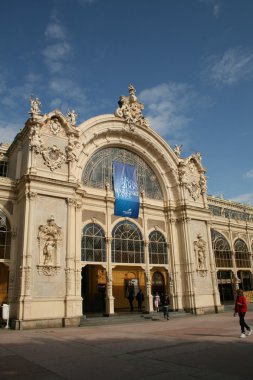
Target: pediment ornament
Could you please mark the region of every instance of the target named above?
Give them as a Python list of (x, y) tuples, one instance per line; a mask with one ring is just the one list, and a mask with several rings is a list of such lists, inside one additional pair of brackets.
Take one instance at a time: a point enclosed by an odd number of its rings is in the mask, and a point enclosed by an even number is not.
[(66, 157), (64, 153), (55, 145), (51, 146), (53, 147), (49, 147), (45, 149), (42, 151), (42, 155), (44, 159), (45, 163), (50, 169), (52, 171), (58, 168), (61, 168), (62, 164), (66, 161)]
[(130, 96), (129, 97), (123, 96), (121, 96), (118, 103), (119, 105), (115, 112), (115, 116), (117, 116), (124, 119), (127, 123), (129, 125), (130, 129), (134, 129), (135, 126), (140, 126), (149, 127), (149, 122), (142, 114), (142, 110), (144, 109), (144, 105), (137, 100), (139, 99), (135, 96), (136, 91), (133, 85), (129, 85), (128, 89), (129, 91)]
[(49, 123), (49, 126), (50, 130), (54, 135), (58, 135), (60, 132), (62, 128), (60, 123), (59, 122), (57, 118), (52, 118)]

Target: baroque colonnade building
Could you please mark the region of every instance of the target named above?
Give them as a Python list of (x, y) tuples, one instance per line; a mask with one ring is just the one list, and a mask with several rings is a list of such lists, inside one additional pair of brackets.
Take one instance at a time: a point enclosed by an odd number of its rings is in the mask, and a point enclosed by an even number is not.
[[(121, 96), (115, 113), (92, 118), (76, 126), (76, 112), (71, 111), (65, 116), (58, 110), (42, 115), (39, 99), (31, 99), (30, 117), (11, 145), (4, 144), (0, 145), (0, 302), (10, 304), (11, 321), (14, 328), (79, 325), (81, 316), (89, 312), (99, 312), (110, 316), (128, 307), (128, 297), (129, 285), (136, 291), (141, 288), (145, 291), (145, 313), (153, 312), (153, 294), (158, 291), (161, 297), (169, 295), (171, 308), (199, 314), (223, 311), (221, 301), (232, 299), (234, 289), (239, 286), (252, 291), (253, 208), (213, 197), (207, 196), (206, 172), (199, 153), (193, 154), (186, 158), (181, 158), (181, 146), (171, 148), (151, 127), (142, 113), (144, 107), (136, 96), (134, 87), (129, 85), (129, 96)], [(140, 203), (138, 218), (115, 215), (114, 208), (115, 202), (113, 162), (133, 165), (136, 169)]]

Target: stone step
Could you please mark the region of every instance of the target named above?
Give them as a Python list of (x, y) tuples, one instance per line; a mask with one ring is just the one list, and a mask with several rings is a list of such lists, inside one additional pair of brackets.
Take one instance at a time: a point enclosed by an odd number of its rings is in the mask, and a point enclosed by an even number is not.
[[(156, 321), (167, 321), (164, 317), (162, 312), (157, 313), (153, 313), (147, 314), (138, 313), (120, 314), (116, 314), (112, 316), (105, 316), (90, 314), (85, 315), (81, 318), (80, 325), (81, 327), (88, 326), (111, 325), (117, 324), (134, 323), (140, 323)], [(176, 312), (170, 312), (170, 319), (181, 317), (191, 316), (192, 314), (181, 311)]]

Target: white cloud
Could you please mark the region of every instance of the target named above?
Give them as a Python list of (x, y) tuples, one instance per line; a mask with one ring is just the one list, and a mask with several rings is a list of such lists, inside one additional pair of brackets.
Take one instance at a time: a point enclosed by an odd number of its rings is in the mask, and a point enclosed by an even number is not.
[(83, 118), (83, 114), (87, 114), (91, 109), (91, 104), (87, 95), (85, 89), (80, 88), (79, 85), (70, 79), (64, 79), (60, 78), (58, 79), (54, 79), (50, 82), (49, 86), (50, 94), (54, 96), (50, 104), (51, 108), (59, 108), (65, 114), (69, 108), (76, 108), (76, 110), (79, 114), (82, 113)]
[(63, 40), (64, 40), (66, 36), (65, 31), (63, 27), (59, 22), (58, 20), (48, 24), (48, 25), (45, 32), (45, 36), (50, 39)]
[(189, 115), (189, 110), (195, 98), (196, 100), (196, 95), (192, 89), (186, 84), (171, 83), (167, 84), (164, 83), (152, 88), (143, 90), (139, 95), (140, 100), (144, 103), (145, 108), (144, 115), (148, 118), (151, 123), (151, 127), (164, 137), (174, 138), (176, 140), (180, 139), (182, 142), (182, 137), (185, 133), (185, 129), (191, 121), (191, 117)]
[(199, 2), (207, 4), (211, 6), (212, 6), (213, 11), (213, 15), (217, 18), (219, 17), (220, 11), (220, 2), (216, 0), (199, 0)]
[(66, 63), (70, 60), (72, 56), (71, 51), (71, 47), (68, 41), (67, 34), (66, 30), (60, 22), (54, 11), (50, 16), (50, 21), (45, 31), (46, 41), (47, 39), (47, 44), (41, 53), (44, 57), (45, 62), (49, 69), (52, 74), (58, 73), (62, 72)]
[(252, 169), (248, 171), (244, 174), (244, 178), (253, 178), (253, 169)]
[(0, 118), (0, 142), (3, 143), (11, 143), (18, 132), (18, 131), (24, 126), (16, 122), (11, 122), (8, 120), (2, 120)]
[(63, 68), (65, 62), (68, 61), (71, 49), (69, 44), (65, 42), (60, 42), (58, 43), (57, 43), (46, 46), (44, 50), (43, 49), (43, 54), (45, 58), (45, 62), (49, 68), (51, 72), (51, 73), (55, 73), (60, 72)]
[(206, 67), (203, 73), (206, 77), (214, 83), (218, 85), (233, 85), (237, 83), (241, 80), (245, 78), (253, 75), (253, 51), (247, 51), (241, 48), (234, 48), (226, 51), (222, 56), (214, 55), (206, 58), (204, 63)]
[(253, 204), (253, 193), (244, 193), (246, 194), (242, 194), (235, 197), (231, 198), (231, 201), (238, 202), (238, 203), (242, 203)]

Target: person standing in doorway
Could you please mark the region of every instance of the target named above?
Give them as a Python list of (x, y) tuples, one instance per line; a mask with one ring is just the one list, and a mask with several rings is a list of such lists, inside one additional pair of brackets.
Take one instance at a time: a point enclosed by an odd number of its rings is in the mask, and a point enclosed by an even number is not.
[(136, 299), (138, 303), (138, 311), (141, 312), (142, 310), (142, 304), (144, 300), (144, 295), (141, 288), (140, 290), (139, 288), (139, 291), (136, 296)]
[(252, 331), (250, 327), (247, 324), (244, 319), (247, 311), (247, 305), (246, 298), (243, 293), (243, 291), (242, 289), (238, 289), (237, 291), (237, 295), (235, 303), (234, 315), (235, 317), (238, 312), (239, 319), (239, 323), (241, 328), (241, 333), (240, 338), (244, 338), (247, 336), (251, 335)]
[(157, 291), (154, 297), (154, 311), (159, 312), (160, 297), (158, 292)]
[(129, 299), (130, 309), (132, 313), (134, 309), (133, 303), (134, 299), (134, 290), (132, 286), (129, 290), (128, 301)]

